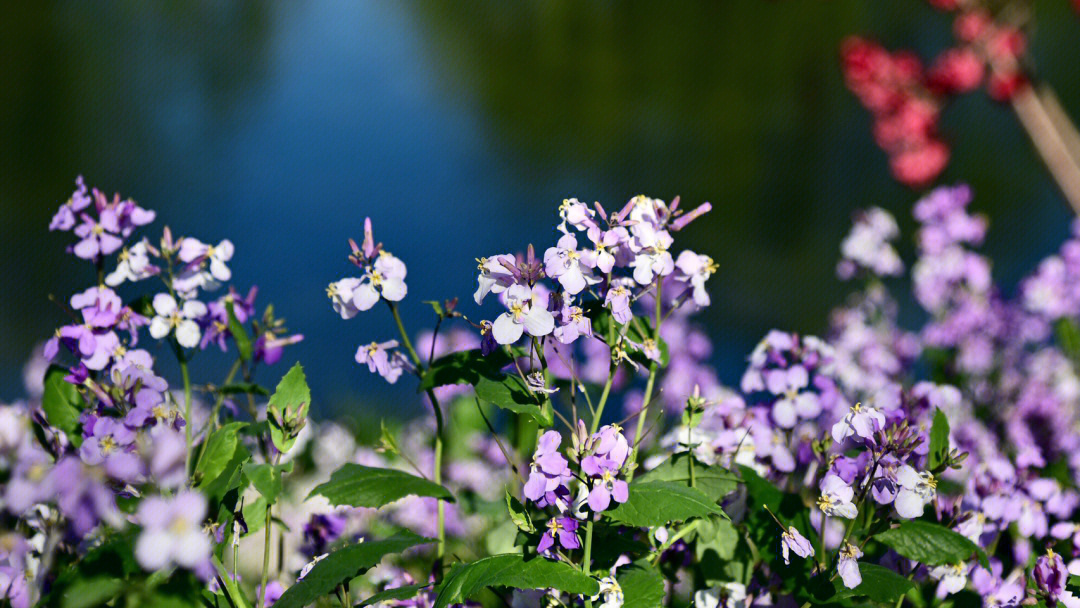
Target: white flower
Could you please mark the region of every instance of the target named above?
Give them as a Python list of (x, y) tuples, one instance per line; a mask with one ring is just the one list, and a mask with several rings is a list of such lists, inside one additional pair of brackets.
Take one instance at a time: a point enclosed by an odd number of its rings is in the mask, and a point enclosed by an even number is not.
[(842, 419), (832, 427), (832, 437), (838, 445), (850, 436), (855, 435), (864, 439), (872, 437), (875, 432), (882, 429), (886, 422), (884, 414), (876, 408), (856, 403), (845, 415)]
[(622, 589), (613, 575), (604, 577), (599, 582), (599, 591), (597, 595), (592, 596), (591, 600), (595, 602), (602, 599), (602, 603), (598, 604), (596, 608), (621, 608), (624, 601), (624, 595)]
[(957, 593), (965, 588), (967, 581), (966, 567), (962, 564), (936, 566), (929, 571), (929, 575), (934, 579), (940, 581), (938, 588), (937, 595), (940, 598)]
[(206, 500), (198, 491), (186, 490), (169, 499), (156, 496), (147, 497), (140, 503), (137, 513), (137, 519), (143, 529), (136, 543), (135, 554), (138, 562), (146, 569), (151, 571), (164, 569), (173, 563), (187, 568), (194, 568), (209, 557), (212, 544), (201, 526), (207, 510)]
[(506, 290), (506, 305), (509, 311), (500, 315), (493, 324), (492, 330), (495, 340), (500, 344), (511, 344), (517, 341), (526, 330), (531, 336), (539, 337), (551, 333), (554, 329), (554, 316), (542, 306), (535, 305), (533, 292), (527, 286), (515, 285)]
[(369, 310), (381, 297), (392, 302), (402, 301), (407, 293), (407, 287), (404, 280), (407, 273), (406, 265), (400, 260), (385, 250), (379, 253), (377, 258), (353, 291), (353, 305), (361, 311)]
[(817, 502), (819, 509), (826, 515), (850, 519), (854, 519), (858, 514), (857, 507), (851, 502), (855, 491), (836, 474), (828, 474), (820, 485), (821, 494)]
[(303, 579), (307, 576), (317, 563), (321, 561), (327, 557), (329, 553), (325, 553), (316, 557), (310, 562), (303, 566), (296, 580), (299, 581)]
[(114, 288), (126, 281), (136, 282), (157, 274), (158, 269), (150, 263), (150, 254), (147, 241), (144, 239), (131, 247), (122, 249), (118, 256), (118, 264), (116, 269), (105, 278), (105, 284)]
[(187, 237), (182, 240), (178, 254), (180, 260), (189, 264), (196, 262), (200, 265), (208, 263), (210, 275), (218, 282), (228, 282), (231, 278), (231, 272), (226, 263), (233, 257), (234, 247), (230, 240), (222, 240), (217, 246), (209, 245), (191, 237)]
[(923, 513), (925, 506), (935, 499), (937, 481), (930, 472), (925, 471), (921, 473), (915, 471), (910, 465), (904, 464), (898, 468), (896, 475), (897, 482), (900, 487), (894, 502), (897, 514), (902, 518), (909, 519), (920, 517)]
[(479, 306), (488, 293), (500, 294), (510, 286), (514, 284), (514, 276), (506, 266), (515, 264), (515, 257), (506, 253), (487, 257), (477, 258), (479, 274), (477, 279), (478, 287), (474, 295), (474, 300)]
[(704, 283), (720, 268), (713, 259), (706, 255), (700, 255), (688, 250), (683, 250), (674, 263), (680, 274), (676, 276), (680, 280), (688, 282), (692, 288), (692, 300), (700, 307), (710, 306), (710, 297)]
[(200, 326), (194, 321), (208, 314), (205, 304), (196, 300), (189, 300), (184, 302), (180, 308), (175, 299), (170, 295), (162, 293), (155, 296), (153, 300), (153, 308), (156, 313), (150, 324), (149, 331), (152, 337), (156, 339), (162, 339), (174, 331), (177, 342), (183, 347), (192, 348), (198, 345), (201, 335)]
[(694, 608), (745, 608), (747, 596), (745, 585), (733, 582), (728, 582), (716, 587), (697, 591), (694, 596)]
[(327, 288), (326, 292), (331, 301), (333, 309), (345, 320), (350, 319), (360, 311), (353, 303), (354, 293), (361, 281), (357, 278), (349, 277), (330, 284)]

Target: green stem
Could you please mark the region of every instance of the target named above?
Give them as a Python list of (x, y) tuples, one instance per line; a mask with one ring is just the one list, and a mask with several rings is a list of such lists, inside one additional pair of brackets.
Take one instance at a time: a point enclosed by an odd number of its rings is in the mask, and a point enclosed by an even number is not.
[[(591, 557), (593, 530), (593, 521), (590, 519), (587, 523), (583, 558), (581, 566), (582, 572), (589, 576), (591, 570)], [(592, 601), (589, 597), (585, 597), (585, 606), (588, 608), (592, 608)]]
[(671, 536), (668, 539), (658, 550), (652, 561), (652, 565), (655, 566), (659, 561), (663, 553), (675, 543), (683, 538), (691, 532), (695, 530), (701, 520), (699, 519), (695, 519), (681, 528), (681, 529)]
[[(441, 486), (444, 436), (444, 422), (440, 404), (432, 390), (428, 389), (426, 393), (431, 401), (436, 421), (436, 433), (434, 449), (434, 462), (433, 481)], [(424, 365), (413, 346), (403, 323), (396, 304), (388, 302), (391, 312), (405, 348), (417, 371), (417, 375), (423, 377)], [(437, 559), (441, 562), (445, 552), (445, 502), (441, 499), (437, 499)]]
[[(261, 583), (257, 599), (257, 608), (263, 608), (268, 577), (270, 553), (272, 525), (272, 504), (268, 504), (266, 508), (265, 523), (264, 551), (261, 575)], [(280, 461), (281, 453), (274, 455), (273, 466), (277, 466)]]
[[(627, 472), (628, 482), (633, 480), (636, 461), (639, 450), (639, 445), (652, 396), (659, 365), (654, 361), (650, 363), (649, 374), (646, 386), (641, 409), (639, 413), (629, 461), (630, 465)], [(661, 287), (662, 283), (658, 277), (656, 287), (654, 322), (654, 333), (653, 338), (659, 349), (660, 337), (660, 328), (662, 321), (661, 315), (662, 311)]]
[(612, 362), (608, 377), (597, 405), (595, 414), (592, 419), (591, 429), (591, 433), (596, 433), (599, 427), (606, 402), (608, 399), (616, 373), (618, 365), (617, 362)]
[(192, 403), (190, 375), (186, 361), (178, 354), (180, 367), (182, 376), (185, 406), (185, 435), (186, 447), (185, 470), (189, 475), (191, 471), (192, 435), (192, 427), (193, 423), (191, 413)]

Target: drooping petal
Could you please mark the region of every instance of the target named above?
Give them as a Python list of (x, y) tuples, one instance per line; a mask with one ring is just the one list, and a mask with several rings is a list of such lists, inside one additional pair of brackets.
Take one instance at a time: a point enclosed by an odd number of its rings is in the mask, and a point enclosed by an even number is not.
[(903, 487), (897, 494), (894, 504), (897, 514), (901, 517), (907, 519), (912, 519), (920, 517), (923, 513), (925, 504), (922, 498), (912, 490)]
[(198, 345), (201, 335), (198, 324), (192, 320), (186, 319), (179, 324), (176, 329), (176, 338), (178, 343), (185, 348), (193, 348)]
[(353, 291), (353, 303), (356, 308), (361, 311), (366, 311), (373, 307), (379, 300), (379, 293), (370, 281), (365, 280)]
[(382, 296), (389, 301), (400, 301), (405, 298), (407, 291), (406, 283), (402, 279), (396, 278), (389, 278), (382, 281)]

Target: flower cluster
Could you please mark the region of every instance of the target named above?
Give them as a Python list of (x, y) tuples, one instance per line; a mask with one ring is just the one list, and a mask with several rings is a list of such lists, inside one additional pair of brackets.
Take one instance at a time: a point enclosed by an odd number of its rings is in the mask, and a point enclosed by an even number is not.
[(987, 93), (994, 101), (1007, 102), (1028, 87), (1028, 78), (1022, 68), (1026, 49), (1026, 36), (1003, 16), (990, 13), (991, 3), (978, 1), (966, 2), (931, 0), (939, 9), (956, 12), (953, 27), (957, 45), (939, 53), (926, 67), (914, 53), (906, 51), (890, 52), (871, 40), (855, 37), (846, 40), (841, 48), (842, 65), (847, 85), (874, 117), (873, 133), (876, 142), (889, 156), (893, 177), (911, 187), (921, 187), (931, 183), (944, 170), (950, 155), (950, 148), (938, 131), (940, 112), (952, 97), (972, 92), (985, 83)]

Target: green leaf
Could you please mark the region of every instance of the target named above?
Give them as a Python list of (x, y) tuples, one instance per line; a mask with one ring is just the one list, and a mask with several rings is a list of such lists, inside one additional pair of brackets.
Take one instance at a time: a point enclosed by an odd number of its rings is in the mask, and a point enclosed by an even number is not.
[[(501, 375), (496, 377), (482, 376), (476, 381), (475, 388), (477, 397), (498, 407), (520, 414), (529, 416), (543, 427), (551, 427), (554, 421), (550, 408), (545, 408), (538, 404), (537, 396), (530, 394), (524, 382), (518, 375)], [(546, 396), (540, 396), (541, 401), (546, 401)]]
[(1065, 354), (1075, 363), (1080, 362), (1080, 327), (1071, 319), (1061, 318), (1055, 325), (1055, 330), (1058, 343)]
[(873, 601), (882, 603), (893, 604), (902, 596), (915, 587), (914, 583), (891, 569), (871, 563), (859, 562), (858, 564), (862, 580), (861, 584), (852, 590), (842, 586), (842, 580), (838, 577), (834, 582), (838, 590), (833, 599), (840, 599), (853, 596), (865, 596)]
[[(733, 473), (727, 469), (718, 465), (706, 465), (694, 459), (694, 471), (695, 487), (700, 490), (711, 499), (717, 501), (736, 489), (741, 480)], [(691, 457), (686, 451), (674, 455), (653, 469), (642, 474), (634, 480), (634, 484), (656, 481), (671, 481), (690, 486), (689, 461)]]
[(244, 465), (243, 470), (245, 476), (260, 494), (271, 504), (275, 502), (282, 489), (282, 467), (269, 464), (253, 464), (249, 463)]
[(85, 405), (75, 386), (63, 378), (68, 375), (68, 371), (62, 367), (53, 364), (47, 370), (44, 381), (44, 392), (42, 398), (42, 408), (46, 418), (52, 426), (65, 432), (70, 438), (75, 439), (79, 415)]
[(107, 577), (94, 577), (76, 581), (60, 595), (60, 607), (65, 608), (92, 608), (103, 604), (116, 597), (124, 587), (124, 582), (119, 579)]
[(386, 539), (377, 541), (367, 541), (348, 546), (333, 552), (318, 562), (304, 578), (290, 587), (275, 604), (275, 608), (303, 608), (330, 593), (340, 584), (358, 576), (380, 562), (386, 555), (398, 553), (415, 546), (434, 541), (419, 536), (406, 530)]
[(84, 606), (91, 606), (108, 600), (107, 593), (94, 597), (84, 597), (93, 590), (85, 588), (85, 581), (97, 581), (104, 585), (111, 586), (111, 581), (122, 581), (142, 571), (133, 554), (135, 539), (135, 533), (130, 531), (123, 533), (116, 533), (106, 536), (101, 544), (89, 550), (83, 558), (60, 569), (48, 595), (43, 598), (38, 605), (43, 606), (63, 608), (71, 605), (79, 605), (77, 601), (85, 601)]
[(240, 591), (236, 581), (228, 573), (219, 559), (215, 556), (212, 561), (221, 582), (224, 583), (224, 593), (236, 604), (237, 608), (247, 608), (249, 605), (246, 598)]
[(901, 555), (929, 566), (950, 565), (964, 563), (974, 554), (985, 568), (989, 568), (987, 557), (984, 551), (965, 536), (940, 525), (919, 521), (906, 521), (895, 527), (876, 534), (874, 539), (892, 548)]
[(212, 433), (207, 440), (206, 447), (196, 467), (196, 477), (198, 481), (197, 486), (205, 485), (215, 480), (224, 472), (229, 462), (233, 457), (238, 441), (238, 432), (248, 424), (244, 422), (233, 422), (223, 426)]
[(620, 568), (617, 573), (616, 579), (624, 595), (623, 608), (653, 608), (663, 605), (664, 595), (664, 577), (644, 560), (640, 560), (634, 564)]
[(461, 602), (474, 596), (487, 587), (510, 587), (520, 589), (537, 589), (554, 588), (568, 593), (592, 596), (598, 592), (599, 586), (595, 580), (569, 564), (559, 561), (551, 561), (538, 556), (527, 561), (521, 554), (503, 554), (484, 558), (468, 564), (455, 566), (440, 586), (434, 608), (445, 608), (452, 604)]
[(430, 585), (415, 584), (417, 585), (406, 585), (382, 591), (367, 598), (356, 606), (362, 608), (375, 605), (393, 600), (406, 600), (415, 597), (419, 591)]
[(497, 350), (485, 357), (478, 348), (472, 350), (455, 352), (436, 359), (428, 368), (421, 379), (419, 390), (424, 391), (440, 386), (454, 384), (467, 384), (474, 385), (482, 375), (491, 376), (498, 376), (501, 368), (511, 362), (503, 350)]
[(729, 560), (733, 557), (739, 538), (738, 533), (731, 521), (717, 516), (711, 516), (701, 520), (696, 531), (695, 552), (699, 562), (707, 551), (714, 551), (721, 560)]
[(234, 304), (230, 298), (226, 298), (226, 309), (228, 317), (228, 325), (229, 331), (237, 345), (238, 352), (242, 360), (247, 361), (251, 359), (253, 350), (251, 339), (242, 323), (238, 319), (235, 314)]
[(930, 439), (927, 468), (932, 471), (935, 471), (946, 462), (950, 447), (949, 441), (950, 427), (947, 418), (940, 409), (935, 409), (932, 425), (930, 432)]
[(269, 390), (262, 386), (254, 383), (233, 383), (222, 386), (217, 390), (224, 395), (241, 394), (250, 394), (264, 396), (268, 396), (271, 394)]
[(649, 527), (663, 525), (672, 521), (681, 521), (696, 517), (702, 517), (714, 514), (726, 517), (721, 508), (711, 499), (700, 491), (677, 482), (655, 481), (630, 484), (628, 501), (605, 513), (611, 519), (633, 527)]
[(1066, 581), (1065, 589), (1071, 593), (1075, 596), (1080, 594), (1080, 576), (1076, 575), (1070, 575)]
[(332, 505), (342, 505), (378, 508), (409, 495), (431, 497), (453, 501), (453, 495), (444, 487), (422, 478), (414, 476), (399, 470), (368, 467), (348, 462), (332, 474), (330, 480), (314, 488), (308, 496), (321, 495), (327, 498)]
[(536, 531), (526, 508), (519, 500), (506, 491), (505, 495), (507, 507), (512, 521), (518, 529), (526, 533), (535, 533)]
[[(306, 418), (310, 403), (310, 392), (302, 366), (297, 362), (282, 379), (270, 399), (268, 405), (268, 411), (279, 413), (290, 412), (300, 420)], [(295, 442), (295, 436), (288, 436), (286, 430), (271, 422), (270, 427), (271, 438), (274, 444), (280, 452), (285, 453), (289, 451)]]

